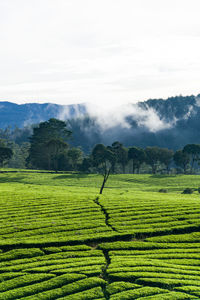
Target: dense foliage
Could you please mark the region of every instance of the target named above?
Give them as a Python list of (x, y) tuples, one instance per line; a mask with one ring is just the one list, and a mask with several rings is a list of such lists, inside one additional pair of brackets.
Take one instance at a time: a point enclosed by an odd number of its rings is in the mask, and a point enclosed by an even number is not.
[[(127, 147), (133, 146), (144, 148), (148, 146), (155, 146), (177, 150), (184, 147), (187, 144), (200, 144), (200, 125), (199, 121), (200, 115), (200, 108), (199, 103), (200, 95), (196, 96), (191, 95), (186, 97), (181, 96), (171, 97), (165, 100), (161, 99), (153, 99), (143, 102), (138, 102), (137, 107), (133, 109), (133, 114), (131, 107), (121, 107), (117, 113), (124, 112), (128, 112), (123, 120), (114, 124), (107, 117), (106, 122), (109, 126), (103, 126), (103, 117), (100, 110), (99, 119), (88, 113), (86, 105), (71, 105), (65, 106), (53, 104), (40, 104), (34, 103), (21, 105), (5, 102), (1, 102), (0, 111), (0, 128), (6, 129), (9, 125), (14, 131), (16, 125), (19, 129), (17, 134), (23, 131), (23, 137), (25, 142), (30, 135), (27, 131), (27, 127), (49, 119), (50, 118), (55, 118), (67, 121), (68, 127), (73, 133), (74, 138), (71, 142), (73, 147), (81, 147), (83, 151), (89, 153), (95, 144), (101, 143), (108, 145), (115, 141), (119, 141)], [(23, 139), (18, 135), (18, 141)], [(119, 113), (115, 119), (118, 120)], [(115, 117), (115, 110), (112, 117)], [(25, 132), (22, 128), (26, 127)]]
[[(85, 153), (78, 147), (74, 147), (70, 144), (74, 139), (73, 133), (68, 128), (66, 122), (55, 119), (49, 119), (49, 121), (42, 122), (32, 128), (26, 129), (29, 134), (29, 141), (22, 138), (24, 130), (16, 129), (12, 131), (8, 128), (4, 130), (0, 130), (0, 163), (10, 167), (21, 168), (32, 168), (59, 171), (79, 171), (87, 173), (101, 172), (106, 180), (107, 175), (111, 173), (159, 173), (163, 174), (176, 173), (199, 173), (200, 153), (200, 144), (187, 144), (181, 149), (174, 152), (167, 148), (162, 148), (155, 146), (148, 146), (144, 148), (133, 146), (129, 147), (125, 147), (121, 142), (117, 141), (113, 142), (111, 146), (106, 146), (102, 144), (97, 144), (91, 149), (90, 153)], [(101, 148), (101, 152), (96, 150)]]
[(55, 119), (51, 119), (45, 122), (41, 122), (38, 127), (33, 128), (33, 133), (30, 139), (30, 147), (28, 161), (32, 166), (40, 169), (55, 170), (57, 171), (59, 169), (59, 165), (60, 159), (63, 153), (67, 150), (68, 146), (66, 141), (72, 133), (66, 129), (66, 123), (62, 121)]

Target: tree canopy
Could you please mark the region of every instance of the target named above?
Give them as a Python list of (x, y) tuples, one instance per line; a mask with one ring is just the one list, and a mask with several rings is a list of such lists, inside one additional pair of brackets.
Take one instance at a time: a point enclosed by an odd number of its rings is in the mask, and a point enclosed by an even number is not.
[(128, 159), (131, 160), (132, 160), (132, 172), (135, 173), (136, 168), (138, 172), (139, 174), (139, 170), (141, 166), (145, 161), (146, 159), (146, 155), (145, 151), (141, 148), (137, 147), (130, 147), (128, 151)]
[(32, 165), (32, 166), (37, 168), (53, 170), (57, 170), (58, 164), (59, 156), (63, 150), (67, 148), (66, 142), (71, 135), (71, 131), (66, 128), (66, 122), (55, 119), (51, 119), (40, 123), (39, 126), (34, 128), (32, 136), (30, 138), (30, 145), (31, 143), (30, 150), (28, 160)]
[(0, 147), (0, 166), (3, 166), (4, 163), (8, 161), (12, 157), (13, 153), (12, 149), (11, 149), (7, 147)]
[(183, 152), (183, 150), (177, 150), (174, 155), (173, 159), (174, 159), (175, 164), (183, 169), (184, 173), (186, 173), (187, 167), (190, 161), (189, 154), (188, 156), (187, 152)]

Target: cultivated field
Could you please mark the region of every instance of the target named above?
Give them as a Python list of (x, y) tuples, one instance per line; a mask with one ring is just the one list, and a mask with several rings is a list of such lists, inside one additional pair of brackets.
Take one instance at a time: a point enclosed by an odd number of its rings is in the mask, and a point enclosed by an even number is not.
[[(23, 170), (18, 172), (0, 173), (0, 299), (70, 299), (143, 299), (200, 299), (200, 195), (196, 192), (191, 195), (184, 195), (180, 193), (187, 187), (199, 188), (200, 184), (200, 176), (184, 175), (172, 176), (140, 175), (111, 175), (102, 196), (97, 195), (103, 178), (97, 175), (85, 175), (69, 173), (61, 174), (29, 172)], [(157, 192), (162, 188), (169, 190), (166, 194)]]

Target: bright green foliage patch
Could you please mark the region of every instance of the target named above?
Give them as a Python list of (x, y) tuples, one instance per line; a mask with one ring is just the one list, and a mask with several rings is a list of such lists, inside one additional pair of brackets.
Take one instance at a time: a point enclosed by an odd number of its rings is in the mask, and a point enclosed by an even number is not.
[(176, 290), (188, 293), (192, 295), (199, 296), (200, 298), (200, 287), (187, 285), (187, 286), (176, 287)]
[(166, 243), (172, 242), (171, 243), (175, 242), (173, 243), (200, 243), (200, 232), (191, 232), (193, 233), (185, 234), (175, 235), (165, 236), (149, 238), (148, 237), (147, 241), (159, 242), (163, 243), (167, 242)]
[(1, 282), (0, 285), (0, 292), (2, 292), (19, 287), (28, 285), (29, 284), (37, 283), (38, 282), (49, 279), (53, 277), (55, 277), (51, 274), (27, 274), (22, 276), (21, 276), (8, 280), (5, 282)]
[(107, 289), (107, 291), (110, 295), (118, 293), (124, 291), (132, 289), (132, 290), (138, 288), (139, 288), (142, 286), (140, 285), (128, 282), (120, 281), (116, 281), (118, 282), (114, 282), (110, 284), (109, 285)]
[(183, 280), (179, 279), (163, 278), (140, 278), (136, 280), (136, 283), (141, 284), (147, 285), (145, 284), (151, 285), (158, 286), (162, 288), (168, 288), (170, 289), (178, 286), (185, 285), (193, 285), (200, 286), (200, 281), (196, 280)]
[[(21, 287), (22, 288), (10, 289), (9, 291), (1, 293), (0, 295), (0, 299), (16, 299), (21, 298), (25, 296), (31, 295), (30, 297), (35, 294), (41, 291), (50, 290), (49, 292), (43, 292), (47, 294), (45, 295), (50, 295), (51, 293), (51, 289), (62, 286), (63, 285), (69, 283), (69, 284), (74, 281), (81, 280), (79, 279), (84, 278), (84, 275), (72, 274), (68, 275), (65, 275), (45, 281), (40, 283), (32, 284)], [(47, 278), (48, 279), (51, 277)]]
[(178, 292), (177, 292), (171, 291), (173, 292), (169, 292), (165, 294), (163, 294), (150, 296), (138, 298), (136, 299), (141, 300), (155, 300), (153, 299), (158, 300), (181, 300), (186, 299), (190, 300), (194, 299), (198, 299), (197, 297), (190, 295)]
[[(80, 292), (85, 291), (91, 288), (100, 286), (104, 286), (105, 284), (104, 280), (94, 277), (90, 277), (92, 278), (80, 279), (82, 280), (77, 280), (72, 283), (67, 284), (60, 287), (59, 288), (51, 289), (48, 291), (42, 292), (37, 294), (36, 293), (34, 297), (37, 297), (34, 299), (54, 299), (62, 297), (68, 295), (74, 294)], [(7, 297), (7, 295), (5, 294), (3, 295)], [(10, 298), (6, 298), (4, 299), (8, 299)], [(16, 298), (11, 298), (14, 299)], [(1, 300), (1, 296), (0, 298)]]
[(97, 288), (93, 288), (86, 291), (78, 292), (80, 293), (71, 294), (67, 296), (58, 299), (62, 300), (66, 299), (71, 300), (75, 300), (96, 299), (105, 299), (104, 296), (103, 292), (101, 287), (95, 287)]
[(7, 252), (0, 254), (0, 262), (5, 261), (19, 259), (39, 256), (44, 255), (44, 252), (37, 248), (34, 248), (30, 249), (17, 249), (11, 250)]
[(125, 292), (117, 293), (115, 294), (110, 297), (111, 300), (116, 300), (121, 299), (119, 300), (126, 299), (136, 299), (140, 297), (143, 297), (151, 295), (166, 293), (167, 291), (164, 290), (159, 288), (151, 287), (141, 287), (143, 288), (138, 288), (133, 290), (123, 291)]

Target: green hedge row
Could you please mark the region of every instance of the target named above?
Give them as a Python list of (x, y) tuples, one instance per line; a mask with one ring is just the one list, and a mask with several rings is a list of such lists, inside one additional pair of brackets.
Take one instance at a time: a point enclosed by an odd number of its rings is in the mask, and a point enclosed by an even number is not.
[[(67, 282), (67, 278), (70, 278), (70, 280), (60, 287), (56, 288), (50, 287), (52, 288), (45, 291), (45, 287), (41, 285), (24, 287), (23, 289), (18, 289), (9, 291), (5, 293), (0, 294), (0, 299), (4, 300), (13, 299), (17, 299), (19, 298), (28, 300), (29, 299), (45, 299), (45, 300), (49, 299), (53, 299), (60, 298), (65, 296), (74, 294), (79, 292), (83, 292), (86, 290), (96, 287), (104, 286), (105, 285), (105, 281), (99, 278), (93, 277), (89, 278), (81, 279), (81, 277), (84, 278), (84, 275), (79, 275), (77, 274), (71, 275), (71, 279), (69, 274), (65, 276)], [(31, 296), (29, 297), (25, 297), (29, 295)], [(64, 274), (63, 276), (62, 274), (63, 278), (64, 280)]]
[(120, 280), (132, 280), (134, 281), (138, 278), (156, 278), (154, 279), (161, 278), (174, 279), (187, 280), (194, 280), (199, 281), (199, 286), (200, 284), (200, 276), (189, 275), (183, 274), (171, 273), (157, 272), (137, 271), (139, 272), (129, 271), (129, 272), (125, 270), (123, 272), (119, 272), (113, 273), (114, 272), (109, 272), (109, 278), (111, 281)]
[(140, 278), (136, 280), (136, 283), (143, 285), (151, 285), (158, 286), (162, 288), (166, 288), (170, 289), (178, 286), (187, 285), (200, 286), (200, 281), (196, 280), (188, 280), (182, 279), (184, 280), (179, 279), (157, 278)]
[(18, 287), (24, 286), (42, 281), (47, 280), (56, 276), (52, 274), (25, 274), (25, 275), (14, 278), (0, 283), (0, 291), (1, 293)]
[(128, 290), (132, 289), (131, 290), (139, 288), (141, 288), (141, 285), (136, 284), (128, 282), (121, 281), (117, 281), (117, 282), (110, 283), (107, 287), (107, 289), (106, 289), (108, 294), (110, 295), (118, 293), (124, 291)]
[(13, 299), (18, 299), (27, 296), (31, 295), (31, 296), (37, 293), (47, 290), (46, 294), (47, 293), (51, 293), (51, 289), (52, 289), (64, 286), (63, 285), (72, 283), (85, 278), (85, 275), (79, 274), (67, 274), (56, 277), (55, 277), (51, 279), (47, 280), (46, 281), (34, 284), (27, 285), (20, 288), (12, 289), (9, 290), (5, 292), (0, 293), (0, 299), (4, 300)]
[(168, 291), (159, 288), (153, 287), (141, 287), (143, 288), (139, 288), (132, 290), (124, 291), (110, 296), (110, 299), (113, 300), (122, 300), (127, 299), (125, 300), (131, 299), (129, 300), (136, 299), (140, 299), (138, 298), (143, 297), (160, 294), (167, 293)]

